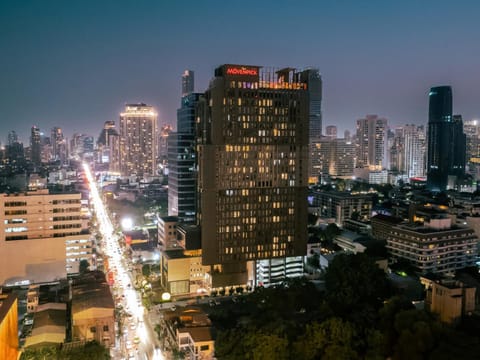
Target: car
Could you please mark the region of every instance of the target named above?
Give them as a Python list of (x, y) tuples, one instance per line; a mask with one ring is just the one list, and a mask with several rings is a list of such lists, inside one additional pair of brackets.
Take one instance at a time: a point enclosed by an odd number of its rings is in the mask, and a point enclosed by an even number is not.
[(140, 338), (137, 336), (135, 336), (133, 340), (134, 345), (135, 344), (139, 344), (140, 342)]
[(136, 324), (135, 323), (131, 323), (130, 325), (130, 329), (135, 330), (136, 328)]
[(128, 340), (127, 340), (125, 344), (126, 345), (126, 349), (128, 350), (132, 349), (133, 345), (132, 347), (132, 342)]

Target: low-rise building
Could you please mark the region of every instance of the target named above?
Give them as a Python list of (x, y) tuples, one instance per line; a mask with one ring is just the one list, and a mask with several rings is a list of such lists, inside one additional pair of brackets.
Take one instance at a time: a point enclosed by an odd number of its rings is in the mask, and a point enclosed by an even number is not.
[(98, 271), (94, 271), (85, 274), (73, 280), (72, 289), (72, 304), (71, 308), (72, 314), (72, 328), (73, 340), (88, 341), (95, 340), (106, 347), (115, 346), (115, 326), (114, 303), (110, 289), (102, 272)]
[(47, 303), (38, 306), (34, 314), (32, 332), (26, 339), (25, 348), (34, 348), (46, 346), (59, 345), (65, 342), (66, 335), (67, 315), (67, 308), (65, 303)]
[(215, 341), (215, 335), (209, 317), (200, 308), (189, 306), (188, 307), (176, 309), (175, 311), (166, 313), (164, 318), (165, 332), (165, 340), (170, 348), (177, 348), (185, 353), (187, 360), (207, 360), (214, 359)]
[(167, 250), (162, 252), (160, 260), (161, 282), (162, 286), (166, 288), (173, 296), (193, 294), (199, 294), (209, 292), (211, 287), (210, 266), (206, 266), (202, 265), (201, 256), (201, 250), (193, 250), (178, 249), (174, 250)]
[(456, 270), (476, 265), (477, 255), (477, 248), (478, 238), (472, 228), (455, 225), (452, 225), (452, 219), (447, 217), (445, 218), (432, 218), (421, 225), (413, 223), (393, 226), (387, 237), (387, 248), (391, 257), (395, 259), (403, 259), (409, 262), (423, 274), (431, 273), (448, 274), (453, 274)]
[(437, 280), (427, 277), (421, 277), (420, 279), (426, 290), (426, 296), (425, 303), (426, 309), (433, 313), (438, 314), (441, 321), (450, 324), (458, 324), (463, 316), (471, 314), (475, 309), (475, 300), (476, 288), (468, 286), (457, 280), (445, 279)]
[(318, 215), (322, 217), (327, 217), (334, 218), (336, 223), (343, 226), (345, 220), (351, 218), (354, 213), (358, 220), (369, 220), (371, 215), (373, 195), (368, 193), (357, 193), (355, 194), (347, 192), (316, 190), (312, 190), (309, 195), (313, 198), (311, 202), (313, 207), (318, 209)]
[(333, 241), (344, 251), (355, 254), (364, 252), (367, 247), (356, 240), (358, 240), (364, 237), (364, 236), (352, 231), (344, 230), (340, 234), (335, 237)]

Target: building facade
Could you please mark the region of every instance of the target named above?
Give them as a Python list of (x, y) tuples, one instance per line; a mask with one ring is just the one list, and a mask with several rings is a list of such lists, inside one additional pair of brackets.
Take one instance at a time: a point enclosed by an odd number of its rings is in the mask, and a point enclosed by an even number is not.
[(141, 103), (142, 104), (126, 104), (125, 111), (120, 114), (120, 168), (122, 176), (129, 176), (135, 174), (138, 176), (153, 175), (157, 174), (157, 113), (152, 106)]
[(4, 216), (4, 220), (0, 225), (0, 248), (2, 255), (2, 260), (0, 264), (0, 284), (19, 284), (24, 281), (33, 283), (53, 281), (66, 277), (67, 273), (74, 273), (78, 272), (80, 261), (85, 259), (91, 263), (93, 250), (89, 232), (82, 229), (81, 193), (71, 193), (49, 194), (47, 188), (20, 194), (1, 194), (0, 199), (0, 211)]
[(222, 281), (215, 284), (215, 277), (221, 279), (223, 274), (230, 274), (223, 280), (237, 284), (246, 283), (246, 263), (255, 260), (305, 255), (307, 235), (306, 231), (307, 209), (309, 118), (308, 85), (302, 81), (301, 73), (289, 68), (276, 71), (255, 66), (223, 65), (215, 70), (215, 76), (199, 105), (197, 122), (198, 186), (198, 219), (201, 229), (203, 265), (213, 265), (214, 286), (221, 285)]

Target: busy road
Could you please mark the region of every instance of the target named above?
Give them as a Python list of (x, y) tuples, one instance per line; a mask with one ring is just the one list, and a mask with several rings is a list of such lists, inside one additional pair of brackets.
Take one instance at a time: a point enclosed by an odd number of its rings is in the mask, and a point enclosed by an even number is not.
[(123, 247), (119, 241), (119, 235), (117, 235), (98, 191), (95, 179), (92, 174), (88, 165), (83, 164), (85, 175), (89, 185), (90, 193), (90, 200), (93, 205), (98, 224), (98, 230), (101, 235), (101, 249), (108, 265), (108, 270), (111, 276), (112, 290), (116, 307), (124, 320), (120, 322), (119, 336), (115, 347), (112, 351), (112, 356), (117, 359), (165, 359), (158, 347), (158, 341), (144, 310), (141, 297), (134, 288), (134, 282), (132, 277), (130, 260), (125, 257)]

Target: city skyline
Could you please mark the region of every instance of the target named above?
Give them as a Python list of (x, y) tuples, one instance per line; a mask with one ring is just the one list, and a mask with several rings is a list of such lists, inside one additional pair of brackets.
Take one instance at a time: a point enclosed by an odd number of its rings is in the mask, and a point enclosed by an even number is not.
[(428, 91), (432, 86), (449, 85), (455, 90), (454, 113), (460, 113), (466, 121), (480, 117), (480, 111), (476, 105), (477, 64), (480, 54), (474, 47), (477, 3), (463, 1), (463, 7), (446, 1), (395, 4), (390, 2), (303, 3), (304, 9), (292, 2), (275, 3), (268, 1), (260, 3), (247, 2), (235, 7), (227, 7), (212, 1), (205, 6), (188, 1), (177, 4), (144, 1), (135, 6), (122, 2), (85, 2), (74, 4), (56, 1), (42, 2), (26, 2), (4, 1), (0, 6), (0, 48), (5, 55), (0, 60), (2, 71), (0, 85), (0, 122), (4, 131), (0, 140), (3, 144), (9, 130), (15, 130), (23, 143), (27, 145), (31, 127), (36, 124), (45, 133), (55, 126), (61, 126), (68, 138), (76, 131), (95, 135), (100, 132), (105, 121), (116, 119), (126, 103), (144, 102), (153, 105), (159, 113), (159, 124), (174, 124), (182, 87), (177, 78), (188, 68), (196, 72), (196, 92), (207, 90), (213, 69), (222, 63), (271, 64), (280, 68), (287, 64), (297, 64), (300, 68), (318, 67), (323, 81), (323, 127), (336, 124), (341, 135), (344, 130), (354, 130), (355, 121), (369, 114), (377, 114), (388, 119), (392, 126), (414, 123), (426, 125), (428, 118)]

